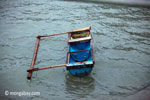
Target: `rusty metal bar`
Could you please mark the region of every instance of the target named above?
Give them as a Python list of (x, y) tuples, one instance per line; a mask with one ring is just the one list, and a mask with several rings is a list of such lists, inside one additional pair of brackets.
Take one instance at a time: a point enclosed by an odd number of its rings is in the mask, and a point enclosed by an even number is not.
[(65, 65), (72, 64), (76, 64), (81, 63), (92, 62), (90, 61), (85, 61), (81, 62), (78, 62), (65, 64), (55, 65), (46, 67), (34, 68), (27, 70), (27, 72), (30, 72), (42, 70), (53, 68), (67, 66)]
[[(33, 57), (32, 62), (30, 68), (31, 69), (35, 68), (34, 67), (34, 66), (36, 59), (37, 55), (40, 42), (40, 37), (37, 37), (36, 44)], [(31, 80), (32, 74), (32, 72), (29, 72), (27, 78), (27, 79)]]

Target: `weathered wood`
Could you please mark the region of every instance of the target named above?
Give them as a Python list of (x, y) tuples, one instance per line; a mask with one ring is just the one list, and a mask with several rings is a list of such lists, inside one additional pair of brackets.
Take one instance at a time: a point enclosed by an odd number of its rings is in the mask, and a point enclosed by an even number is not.
[(40, 35), (37, 37), (47, 37), (59, 35), (66, 34), (74, 32), (82, 31), (86, 30), (90, 30), (92, 28), (90, 27), (85, 27), (87, 28), (83, 28), (79, 29), (66, 32), (53, 34), (47, 35)]
[(73, 32), (77, 32), (87, 30), (91, 30), (91, 27), (87, 27), (79, 29), (78, 29), (71, 31)]
[(84, 37), (75, 39), (70, 39), (68, 42), (70, 43), (82, 41), (91, 40), (92, 38), (90, 34), (88, 37)]

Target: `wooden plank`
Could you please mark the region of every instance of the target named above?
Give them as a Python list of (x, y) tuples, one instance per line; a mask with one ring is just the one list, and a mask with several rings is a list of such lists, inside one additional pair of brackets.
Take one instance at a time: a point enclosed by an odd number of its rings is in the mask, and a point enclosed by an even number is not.
[(53, 36), (66, 34), (74, 32), (82, 31), (86, 30), (90, 30), (92, 28), (90, 27), (86, 27), (84, 28), (78, 29), (66, 32), (53, 34), (47, 35), (40, 35), (37, 37), (48, 37)]
[(90, 40), (92, 39), (90, 34), (88, 37), (79, 38), (75, 39), (71, 39), (67, 41), (70, 43), (77, 42), (81, 41)]
[(66, 65), (67, 67), (72, 66), (85, 65), (92, 65), (93, 63), (93, 61), (87, 61), (83, 63), (70, 63)]
[(87, 27), (79, 29), (74, 30), (71, 32), (76, 32), (80, 31), (91, 30), (91, 29), (90, 25), (89, 27)]

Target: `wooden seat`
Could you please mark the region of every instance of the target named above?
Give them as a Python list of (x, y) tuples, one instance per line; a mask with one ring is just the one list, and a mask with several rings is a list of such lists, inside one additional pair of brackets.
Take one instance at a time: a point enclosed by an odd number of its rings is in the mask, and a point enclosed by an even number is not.
[(80, 41), (91, 40), (92, 38), (90, 34), (88, 37), (84, 37), (75, 39), (72, 39), (68, 40), (69, 43), (78, 42)]

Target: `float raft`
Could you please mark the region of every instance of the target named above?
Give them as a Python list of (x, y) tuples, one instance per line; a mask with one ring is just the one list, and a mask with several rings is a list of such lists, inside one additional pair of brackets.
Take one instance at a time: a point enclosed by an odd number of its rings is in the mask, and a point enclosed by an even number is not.
[[(92, 27), (89, 27), (82, 29), (75, 32), (71, 32), (67, 35), (69, 35), (69, 39), (68, 42), (69, 48), (67, 56), (66, 65), (67, 63), (66, 67), (69, 72), (74, 76), (85, 76), (91, 73), (92, 69), (94, 65), (93, 47), (92, 36), (90, 32), (91, 28)], [(79, 63), (78, 63), (75, 62), (81, 62)], [(71, 64), (74, 63), (75, 63), (77, 64)]]
[[(71, 75), (76, 76), (85, 76), (90, 74), (95, 63), (94, 59), (93, 46), (93, 39), (90, 31), (91, 29), (91, 27), (85, 27), (87, 28), (83, 28), (71, 31), (60, 33), (48, 35), (43, 35), (37, 36), (37, 39), (36, 44), (32, 61), (31, 65), (29, 70), (27, 70), (28, 74), (27, 79), (31, 80), (32, 74), (35, 70), (36, 71), (47, 69), (59, 67), (63, 67), (66, 66), (66, 68), (70, 73)], [(45, 37), (49, 37), (58, 35), (62, 35), (63, 34), (68, 34), (69, 39), (68, 41), (68, 45), (69, 49), (67, 54), (66, 63), (66, 64), (57, 65), (45, 67), (34, 68), (34, 66), (36, 59), (40, 42), (40, 39)]]

